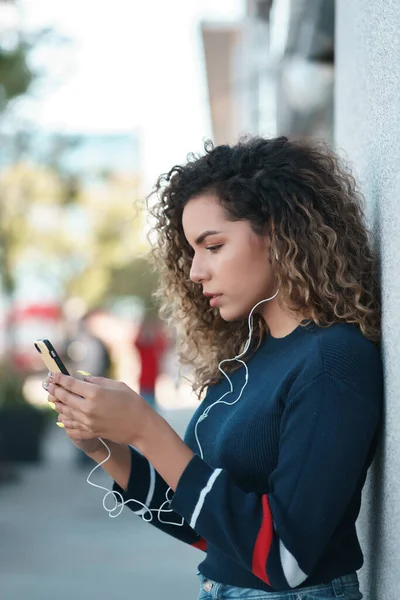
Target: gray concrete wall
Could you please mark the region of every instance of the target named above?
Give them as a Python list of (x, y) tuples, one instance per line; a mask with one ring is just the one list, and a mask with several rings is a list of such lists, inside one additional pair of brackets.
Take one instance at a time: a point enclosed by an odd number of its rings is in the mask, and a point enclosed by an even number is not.
[(361, 586), (365, 600), (392, 600), (400, 597), (400, 357), (400, 4), (399, 0), (336, 0), (335, 78), (335, 144), (337, 151), (343, 149), (352, 163), (367, 201), (367, 214), (375, 233), (375, 238), (381, 254), (381, 277), (383, 292), (383, 350), (386, 386), (385, 415), (381, 445), (364, 492), (362, 511), (357, 525), (365, 556), (365, 565), (360, 572)]

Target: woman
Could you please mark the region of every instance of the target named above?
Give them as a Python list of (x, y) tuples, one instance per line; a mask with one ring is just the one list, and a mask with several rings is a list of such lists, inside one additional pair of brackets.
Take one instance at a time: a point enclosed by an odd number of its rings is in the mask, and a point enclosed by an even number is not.
[(202, 598), (329, 598), (337, 596), (350, 600), (361, 599), (356, 572), (364, 563), (355, 528), (364, 482), (376, 448), (382, 405), (382, 373), (379, 348), (380, 318), (376, 262), (364, 222), (360, 198), (352, 178), (326, 146), (279, 138), (270, 140), (258, 138), (244, 140), (232, 147), (207, 145), (204, 157), (190, 156), (186, 165), (174, 167), (156, 186), (158, 201), (152, 207), (158, 237), (153, 250), (161, 271), (162, 316), (179, 328), (181, 360), (194, 368), (194, 389), (204, 398), (190, 422), (183, 441), (141, 397), (122, 382), (86, 377), (84, 381), (52, 373), (44, 382), (69, 437), (99, 463), (107, 459), (107, 450), (97, 438), (110, 440), (111, 457), (102, 465), (115, 481), (114, 486), (132, 510), (162, 530), (205, 551), (205, 559), (199, 566)]

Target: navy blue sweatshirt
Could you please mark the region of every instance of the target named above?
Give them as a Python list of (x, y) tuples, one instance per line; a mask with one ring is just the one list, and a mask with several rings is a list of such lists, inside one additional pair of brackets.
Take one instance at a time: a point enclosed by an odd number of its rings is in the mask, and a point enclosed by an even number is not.
[[(184, 440), (195, 454), (180, 478), (175, 494), (170, 490), (170, 512), (160, 514), (161, 521), (184, 522), (182, 527), (162, 523), (154, 511), (152, 524), (175, 537), (206, 552), (205, 559), (198, 568), (205, 577), (227, 585), (273, 591), (321, 584), (359, 569), (363, 563), (363, 555), (358, 541), (355, 524), (360, 509), (361, 493), (377, 444), (383, 397), (383, 379), (379, 349), (363, 336), (356, 325), (336, 324), (326, 329), (312, 325), (300, 326), (287, 336), (279, 339), (267, 336), (257, 351), (247, 362), (249, 380), (239, 401), (231, 406), (218, 403), (198, 425), (197, 432), (203, 453), (203, 459), (195, 437), (195, 426), (202, 412), (229, 390), (229, 383), (225, 380), (210, 388), (188, 426)], [(136, 498), (154, 510), (163, 504), (168, 486), (144, 457), (131, 447), (132, 467), (129, 482), (125, 492), (114, 481), (114, 489), (122, 494), (125, 500)], [(245, 382), (245, 369), (243, 365), (239, 370), (229, 375), (233, 384), (233, 392), (224, 397), (225, 402), (234, 402)], [(128, 503), (130, 509), (148, 519), (149, 513), (135, 503)]]

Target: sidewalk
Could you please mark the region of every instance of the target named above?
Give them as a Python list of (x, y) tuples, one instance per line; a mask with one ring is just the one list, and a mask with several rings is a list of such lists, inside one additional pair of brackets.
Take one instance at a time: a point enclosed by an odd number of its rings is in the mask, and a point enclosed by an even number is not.
[[(94, 598), (98, 600), (140, 599), (159, 600), (196, 600), (198, 593), (196, 566), (202, 559), (202, 553), (158, 531), (137, 517), (126, 507), (117, 519), (110, 519), (102, 506), (103, 492), (88, 485), (86, 481), (88, 469), (78, 469), (74, 462), (74, 449), (64, 432), (55, 427), (50, 432), (46, 444), (46, 460), (42, 465), (24, 467), (20, 482), (0, 487), (0, 600), (85, 600)], [(164, 414), (178, 433), (182, 434), (192, 411), (176, 410)], [(100, 470), (92, 476), (96, 483), (110, 488), (110, 479)]]

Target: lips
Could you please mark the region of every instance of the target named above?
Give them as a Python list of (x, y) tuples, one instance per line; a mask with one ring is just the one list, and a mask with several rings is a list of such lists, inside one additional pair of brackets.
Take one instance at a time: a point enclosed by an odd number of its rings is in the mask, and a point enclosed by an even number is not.
[(206, 297), (210, 299), (210, 307), (211, 305), (214, 309), (214, 306), (217, 306), (218, 303), (220, 298), (221, 298), (222, 294), (205, 294)]

